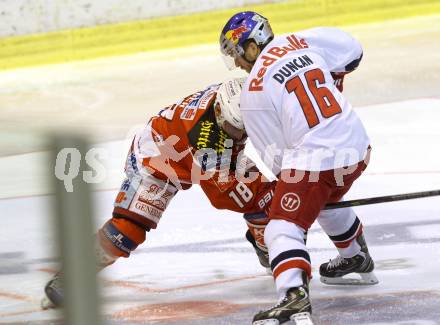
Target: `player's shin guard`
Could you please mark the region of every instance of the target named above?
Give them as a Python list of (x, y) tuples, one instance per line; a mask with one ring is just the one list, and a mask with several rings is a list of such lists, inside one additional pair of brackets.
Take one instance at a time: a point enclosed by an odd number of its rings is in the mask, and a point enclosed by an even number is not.
[[(145, 230), (139, 226), (128, 220), (120, 218), (112, 218), (100, 229), (96, 235), (95, 248), (97, 264), (97, 272), (109, 265), (114, 263), (119, 257), (129, 257), (130, 253), (140, 244), (145, 241)], [(49, 280), (44, 289), (45, 295), (41, 302), (41, 307), (44, 309), (62, 307), (64, 298), (63, 273), (61, 270)]]
[(329, 238), (331, 239), (338, 250), (341, 256), (347, 257), (351, 257), (357, 254), (361, 251), (361, 246), (356, 239), (363, 234), (363, 226), (359, 218), (355, 217), (348, 230), (347, 230), (342, 233), (337, 233), (336, 235), (328, 234)]
[(269, 275), (271, 272), (269, 260), (268, 250), (264, 242), (264, 234), (265, 228), (269, 220), (264, 212), (259, 213), (248, 213), (243, 215), (249, 228), (246, 233), (246, 239), (251, 243), (254, 248), (260, 263), (267, 271)]
[(267, 226), (265, 232), (265, 242), (269, 250), (271, 266), (280, 298), (278, 304), (266, 310), (261, 311), (254, 316), (252, 325), (278, 325), (291, 321), (295, 324), (300, 325), (313, 325), (311, 317), (311, 313), (312, 309), (309, 297), (308, 283), (311, 276), (311, 271), (310, 258), (305, 245), (305, 231), (295, 224), (284, 220), (271, 220)]
[(98, 231), (96, 245), (97, 262), (99, 270), (115, 262), (120, 257), (129, 257), (131, 252), (137, 248), (137, 246), (145, 241), (145, 234), (146, 230), (137, 225), (131, 221), (123, 218), (112, 218)]
[(280, 299), (283, 298), (286, 293), (290, 288), (303, 286), (308, 287), (308, 281), (311, 277), (311, 261), (304, 242), (305, 231), (294, 223), (283, 220), (271, 220), (267, 226), (265, 232), (265, 242), (268, 247), (271, 267)]

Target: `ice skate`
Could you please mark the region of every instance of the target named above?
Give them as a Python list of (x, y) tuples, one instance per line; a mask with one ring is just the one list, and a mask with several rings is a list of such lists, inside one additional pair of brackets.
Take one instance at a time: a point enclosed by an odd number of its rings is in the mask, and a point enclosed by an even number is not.
[(340, 255), (326, 263), (321, 264), (319, 272), (321, 276), (320, 280), (323, 283), (331, 285), (373, 285), (379, 282), (373, 271), (374, 269), (374, 263), (370, 255), (363, 235), (360, 235), (357, 240), (361, 247), (360, 253), (350, 258), (345, 258)]
[(62, 274), (63, 273), (59, 272), (54, 275), (52, 279), (47, 283), (44, 289), (46, 296), (42, 299), (41, 304), (42, 309), (53, 309), (62, 306), (64, 295), (62, 285)]
[(256, 244), (255, 240), (249, 230), (246, 233), (246, 239), (251, 243), (255, 250), (257, 256), (261, 265), (262, 266), (266, 269), (266, 273), (268, 274), (272, 274), (272, 271), (270, 265), (268, 252), (262, 249)]
[(287, 292), (285, 297), (275, 306), (265, 311), (261, 311), (254, 316), (252, 325), (277, 325), (286, 323), (290, 321), (289, 324), (304, 325), (313, 325), (311, 317), (311, 306), (308, 291), (305, 286), (290, 288)]

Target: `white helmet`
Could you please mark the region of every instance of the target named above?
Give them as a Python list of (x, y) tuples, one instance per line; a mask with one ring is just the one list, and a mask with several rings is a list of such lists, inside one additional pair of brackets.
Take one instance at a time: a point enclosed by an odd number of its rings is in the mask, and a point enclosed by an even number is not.
[(223, 82), (218, 89), (216, 96), (215, 105), (216, 107), (218, 102), (220, 107), (220, 112), (216, 114), (217, 122), (220, 127), (223, 127), (225, 121), (229, 122), (232, 126), (240, 130), (244, 130), (244, 126), (242, 118), (240, 111), (240, 96), (242, 87), (246, 80), (246, 78), (232, 78)]

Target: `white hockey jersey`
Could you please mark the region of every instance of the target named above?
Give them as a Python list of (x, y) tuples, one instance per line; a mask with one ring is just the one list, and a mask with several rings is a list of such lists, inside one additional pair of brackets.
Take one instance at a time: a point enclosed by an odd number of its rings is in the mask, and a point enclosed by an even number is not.
[(321, 27), (275, 37), (265, 48), (258, 58), (243, 88), (240, 104), (246, 130), (253, 144), (263, 160), (276, 176), (283, 169), (291, 169), (315, 171), (335, 169), (356, 163), (364, 158), (369, 144), (369, 139), (361, 122), (349, 103), (335, 86), (331, 72), (350, 72), (358, 66), (362, 56), (362, 46), (350, 35), (336, 28)]

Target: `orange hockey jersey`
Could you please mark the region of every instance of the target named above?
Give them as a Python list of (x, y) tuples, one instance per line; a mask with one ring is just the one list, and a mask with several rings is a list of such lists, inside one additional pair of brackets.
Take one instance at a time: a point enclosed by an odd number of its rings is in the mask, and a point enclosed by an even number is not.
[(245, 140), (234, 141), (217, 125), (214, 109), (215, 96), (219, 85), (214, 85), (189, 96), (178, 103), (172, 105), (160, 111), (158, 115), (152, 118), (145, 129), (134, 138), (133, 149), (137, 161), (142, 161), (142, 167), (155, 177), (170, 182), (179, 189), (187, 189), (193, 184), (200, 184), (214, 207), (221, 209), (228, 209), (240, 212), (254, 212), (261, 211), (270, 200), (272, 184), (262, 175), (251, 161), (242, 154), (245, 146)]

